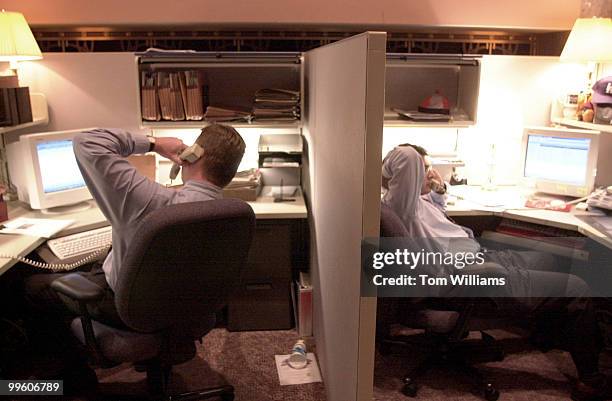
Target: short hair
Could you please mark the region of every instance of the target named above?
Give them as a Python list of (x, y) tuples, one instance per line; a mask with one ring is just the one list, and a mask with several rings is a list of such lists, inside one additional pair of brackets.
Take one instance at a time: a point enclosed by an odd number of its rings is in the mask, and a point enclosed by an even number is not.
[(421, 146), (408, 143), (404, 143), (404, 144), (397, 145), (400, 147), (404, 147), (408, 146), (413, 148), (414, 149), (423, 157), (428, 156), (428, 152), (422, 147)]
[(211, 124), (201, 130), (201, 134), (196, 141), (203, 149), (203, 167), (204, 173), (207, 179), (214, 184), (220, 187), (224, 187), (229, 184), (235, 175), (244, 154), (246, 145), (239, 133), (232, 127), (226, 125), (216, 124)]

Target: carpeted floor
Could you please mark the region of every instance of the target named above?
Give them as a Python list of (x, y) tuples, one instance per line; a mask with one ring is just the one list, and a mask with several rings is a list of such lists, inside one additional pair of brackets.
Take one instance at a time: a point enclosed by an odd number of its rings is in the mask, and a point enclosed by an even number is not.
[[(229, 332), (224, 329), (214, 329), (205, 337), (202, 345), (198, 345), (198, 354), (195, 359), (174, 368), (171, 386), (172, 391), (183, 392), (220, 384), (230, 383), (235, 387), (236, 401), (326, 401), (323, 383), (317, 383), (293, 386), (280, 386), (274, 359), (274, 354), (288, 354), (298, 337), (295, 331), (235, 332)], [(127, 364), (109, 369), (96, 371), (103, 393), (138, 394), (145, 394), (145, 374), (136, 372)], [(90, 401), (83, 398), (73, 398), (72, 401)], [(107, 397), (107, 399), (117, 400), (121, 398)]]
[[(183, 392), (213, 385), (231, 383), (236, 389), (236, 401), (326, 401), (323, 383), (294, 386), (280, 386), (274, 361), (274, 354), (287, 354), (297, 338), (295, 331), (230, 332), (224, 329), (215, 329), (206, 336), (202, 345), (198, 345), (198, 354), (196, 358), (175, 368), (171, 387), (173, 391)], [(496, 330), (489, 332), (501, 342), (507, 354), (504, 361), (477, 365), (501, 393), (500, 401), (553, 401), (570, 400), (568, 395), (576, 372), (568, 353), (559, 351), (541, 352), (533, 347), (521, 336), (506, 331)], [(374, 387), (374, 401), (411, 401), (400, 392), (402, 376), (421, 355), (382, 355), (377, 352), (375, 364)], [(470, 401), (483, 400), (479, 396), (472, 394), (470, 386), (459, 374), (443, 370), (432, 370), (419, 381), (419, 391), (417, 400), (436, 401)], [(145, 393), (145, 374), (136, 372), (128, 364), (96, 372), (104, 393), (139, 395)], [(62, 399), (74, 401), (94, 401), (83, 397)], [(102, 400), (122, 400), (122, 397), (112, 396)], [(602, 368), (609, 367), (611, 363), (604, 361)], [(44, 397), (36, 397), (35, 401), (41, 401)]]
[[(505, 331), (490, 331), (503, 345), (507, 355), (503, 361), (476, 365), (479, 369), (496, 387), (501, 392), (500, 401), (555, 401), (568, 400), (572, 381), (576, 374), (574, 366), (568, 353), (560, 351), (552, 351), (542, 353), (526, 342), (524, 338)], [(429, 372), (419, 382), (418, 400), (437, 401), (474, 401), (483, 399), (471, 392), (471, 386), (457, 373), (437, 369)], [(415, 361), (406, 356), (381, 355), (377, 353), (375, 366), (374, 393), (376, 401), (407, 401), (412, 400), (400, 393), (402, 378)]]

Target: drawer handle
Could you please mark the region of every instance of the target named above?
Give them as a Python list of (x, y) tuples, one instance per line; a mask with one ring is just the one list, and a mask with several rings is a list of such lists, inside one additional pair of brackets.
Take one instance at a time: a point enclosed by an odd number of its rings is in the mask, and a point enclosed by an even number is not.
[(246, 289), (250, 291), (265, 290), (270, 290), (273, 288), (271, 284), (265, 283), (261, 283), (263, 284), (248, 284), (246, 285)]

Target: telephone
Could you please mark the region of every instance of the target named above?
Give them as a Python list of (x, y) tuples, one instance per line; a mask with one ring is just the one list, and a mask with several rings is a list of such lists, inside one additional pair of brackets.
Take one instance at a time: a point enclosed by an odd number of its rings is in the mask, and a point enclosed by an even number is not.
[(612, 210), (612, 186), (608, 186), (607, 188), (602, 188), (595, 191), (590, 195), (587, 201), (588, 206), (591, 207), (604, 208), (602, 209)]
[[(197, 142), (183, 150), (179, 157), (182, 160), (191, 163), (193, 163), (199, 159), (203, 155), (204, 149)], [(170, 171), (169, 178), (172, 180), (176, 179), (181, 168), (179, 164), (174, 163)]]

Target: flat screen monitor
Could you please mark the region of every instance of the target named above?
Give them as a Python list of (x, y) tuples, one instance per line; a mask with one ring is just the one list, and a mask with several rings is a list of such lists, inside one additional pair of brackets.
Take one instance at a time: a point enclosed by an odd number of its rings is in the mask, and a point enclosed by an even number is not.
[(92, 197), (78, 167), (73, 150), (72, 139), (74, 135), (84, 130), (60, 131), (26, 135), (21, 136), (18, 141), (7, 146), (7, 150), (11, 180), (17, 188), (19, 199), (30, 204), (31, 209), (40, 209), (49, 211), (66, 206), (78, 205)]
[(593, 131), (555, 128), (527, 128), (524, 133), (522, 146), (523, 150), (523, 157), (522, 174), (525, 181), (540, 192), (577, 197), (587, 196), (593, 190), (595, 179), (598, 153), (599, 133)]

